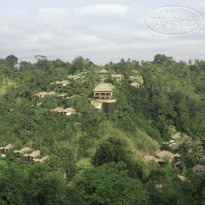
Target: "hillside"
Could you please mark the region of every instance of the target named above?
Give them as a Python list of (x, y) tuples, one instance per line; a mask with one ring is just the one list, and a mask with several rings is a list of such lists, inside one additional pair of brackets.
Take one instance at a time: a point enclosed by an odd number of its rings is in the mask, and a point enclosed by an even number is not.
[[(59, 59), (51, 61), (45, 58), (38, 59), (36, 63), (24, 62), (18, 62), (18, 68), (12, 60), (17, 58), (12, 57), (0, 60), (0, 153), (9, 144), (13, 145), (0, 160), (0, 189), (6, 190), (0, 196), (0, 201), (8, 197), (12, 199), (14, 204), (203, 204), (205, 199), (205, 177), (203, 171), (193, 172), (192, 168), (198, 164), (205, 166), (201, 160), (205, 153), (205, 99), (205, 62), (197, 60), (188, 64), (184, 62), (176, 62), (170, 57), (158, 54), (152, 62), (123, 60), (118, 63), (110, 63), (99, 67), (89, 60), (78, 57), (71, 62), (65, 62)], [(17, 157), (14, 150), (18, 151), (25, 147), (31, 148), (27, 155), (23, 152)], [(101, 103), (106, 103), (107, 113), (100, 109)], [(170, 155), (161, 157), (159, 153), (163, 150)], [(36, 157), (31, 153), (37, 150), (41, 153)], [(172, 136), (179, 132), (179, 137), (173, 140)], [(11, 191), (11, 196), (7, 195), (7, 189)]]

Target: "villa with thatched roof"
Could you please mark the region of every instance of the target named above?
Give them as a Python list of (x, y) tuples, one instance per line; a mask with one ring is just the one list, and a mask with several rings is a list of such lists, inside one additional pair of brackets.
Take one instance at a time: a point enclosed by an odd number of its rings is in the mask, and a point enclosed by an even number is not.
[(131, 86), (137, 88), (141, 87), (140, 86), (140, 84), (136, 82), (131, 83)]
[(38, 150), (36, 151), (35, 151), (30, 154), (26, 154), (24, 155), (26, 162), (30, 163), (34, 163), (38, 156), (40, 156), (41, 152)]
[(203, 156), (200, 160), (200, 162), (205, 163), (205, 156)]
[(67, 78), (71, 80), (75, 80), (81, 78), (77, 75), (69, 75)]
[(196, 172), (201, 172), (205, 173), (205, 166), (200, 164), (195, 165), (192, 169), (192, 170)]
[(164, 150), (160, 152), (156, 155), (162, 160), (158, 162), (161, 164), (164, 164), (164, 159), (165, 157), (169, 157), (170, 159), (170, 163), (171, 161), (172, 167), (173, 169), (177, 169), (180, 162), (179, 158), (180, 156), (178, 153), (174, 154), (168, 151), (166, 151)]
[(51, 91), (46, 94), (48, 95), (54, 95), (58, 94), (54, 91)]
[(159, 162), (159, 158), (158, 160), (156, 157), (148, 155), (144, 156), (145, 161), (153, 161), (157, 163)]
[(34, 159), (35, 164), (36, 163), (40, 163), (48, 159), (50, 157), (46, 156), (40, 159)]
[(124, 76), (120, 74), (115, 74), (117, 75), (111, 75), (112, 77), (117, 79), (117, 81), (121, 81), (124, 80)]
[(103, 69), (97, 72), (100, 74), (109, 74), (109, 72), (107, 70)]
[(177, 133), (175, 134), (170, 137), (174, 140), (176, 140), (181, 138), (181, 134), (179, 133)]
[(0, 147), (0, 153), (2, 157), (5, 157), (7, 152), (12, 148), (15, 146), (11, 144), (8, 144), (8, 145), (4, 147)]
[(130, 76), (129, 79), (133, 81), (139, 80), (138, 79), (138, 77), (132, 76)]
[(44, 92), (40, 92), (36, 94), (36, 97), (40, 98), (44, 98), (47, 94), (47, 92), (43, 91)]
[(36, 97), (40, 98), (44, 98), (46, 96), (56, 95), (57, 93), (54, 91), (47, 92), (43, 91), (44, 92), (40, 92), (36, 94)]
[(67, 94), (68, 93), (61, 93), (56, 96), (60, 99), (63, 99)]
[[(67, 86), (69, 83), (69, 81), (65, 80), (61, 81), (56, 81), (55, 84), (58, 85), (59, 88)], [(53, 82), (52, 84), (54, 84)]]
[(16, 150), (15, 149), (14, 154), (16, 157), (20, 157), (20, 155), (30, 151), (33, 150), (29, 147), (26, 147), (20, 150)]
[(94, 95), (94, 98), (99, 99), (97, 98), (104, 99), (108, 99), (113, 97), (113, 93), (112, 93), (113, 91), (110, 85), (109, 85), (105, 83), (103, 83), (99, 84), (93, 91)]
[(76, 110), (71, 107), (67, 108), (62, 111), (64, 112), (63, 115), (68, 116), (76, 112)]
[(71, 107), (64, 109), (62, 107), (58, 107), (56, 108), (50, 111), (58, 112), (57, 113), (61, 116), (68, 116), (76, 112), (76, 110)]

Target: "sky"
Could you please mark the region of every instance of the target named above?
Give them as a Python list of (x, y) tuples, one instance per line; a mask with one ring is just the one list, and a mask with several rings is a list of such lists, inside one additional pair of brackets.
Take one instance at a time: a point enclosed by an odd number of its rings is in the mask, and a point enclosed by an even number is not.
[[(204, 44), (205, 46), (205, 25), (203, 21), (200, 26), (196, 31), (182, 35), (176, 35), (172, 36), (159, 33), (149, 29), (145, 26), (144, 21), (145, 17), (157, 8), (174, 6), (187, 7), (196, 11), (204, 18), (205, 12), (205, 0), (200, 0), (196, 1), (192, 0), (187, 1), (163, 0), (146, 0), (142, 1), (136, 0), (105, 0), (101, 1), (97, 0), (28, 0), (0, 0), (0, 59), (5, 58), (9, 55), (15, 55), (21, 61), (34, 61), (36, 55), (43, 55), (52, 60), (56, 59), (60, 59), (71, 62), (74, 58), (81, 56), (89, 59), (96, 64), (101, 65), (111, 62), (118, 62), (122, 59), (143, 60), (153, 60), (153, 57), (158, 53), (173, 57), (177, 61), (181, 60), (185, 61), (197, 59), (205, 59)], [(152, 15), (162, 15), (158, 13)]]

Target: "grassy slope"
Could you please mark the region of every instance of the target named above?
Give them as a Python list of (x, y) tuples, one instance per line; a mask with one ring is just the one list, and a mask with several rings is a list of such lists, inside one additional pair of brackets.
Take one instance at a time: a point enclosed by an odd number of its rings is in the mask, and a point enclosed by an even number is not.
[(14, 86), (12, 87), (16, 87), (16, 84), (13, 80), (9, 79), (4, 79), (2, 83), (1, 81), (0, 88), (0, 97), (6, 94), (6, 92), (8, 88)]
[[(101, 136), (99, 139), (95, 139), (94, 146), (90, 148), (89, 149), (91, 153), (95, 153), (95, 151), (98, 146), (98, 144), (102, 142), (111, 136), (115, 136), (122, 139), (126, 141), (127, 147), (127, 148), (133, 152), (134, 158), (139, 159), (143, 159), (143, 155), (154, 153), (160, 150), (158, 143), (154, 140), (150, 138), (147, 134), (143, 132), (138, 129), (137, 128), (136, 133), (132, 134), (123, 131), (117, 128), (113, 127), (113, 126), (110, 122), (106, 121), (100, 125), (99, 131)], [(78, 165), (81, 165), (89, 162), (89, 158), (82, 158), (78, 161)]]

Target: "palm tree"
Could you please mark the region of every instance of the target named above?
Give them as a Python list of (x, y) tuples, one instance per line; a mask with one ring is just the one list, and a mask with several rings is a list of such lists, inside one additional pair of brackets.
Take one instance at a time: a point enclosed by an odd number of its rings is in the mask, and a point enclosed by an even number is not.
[(198, 144), (194, 143), (195, 144), (192, 144), (190, 149), (187, 155), (190, 160), (194, 163), (195, 166), (196, 164), (200, 159), (202, 157), (202, 153), (201, 149)]

